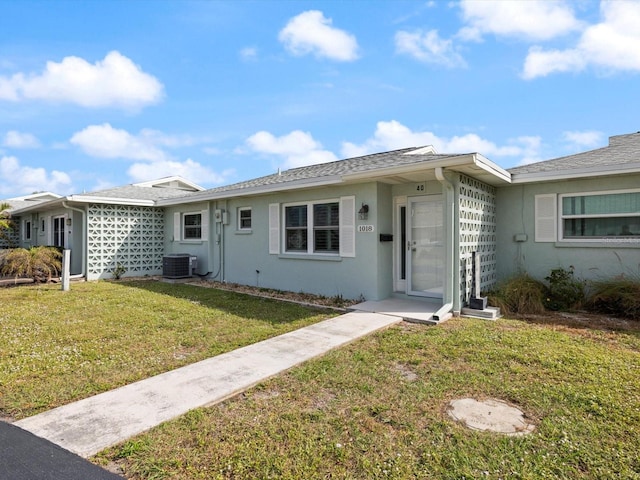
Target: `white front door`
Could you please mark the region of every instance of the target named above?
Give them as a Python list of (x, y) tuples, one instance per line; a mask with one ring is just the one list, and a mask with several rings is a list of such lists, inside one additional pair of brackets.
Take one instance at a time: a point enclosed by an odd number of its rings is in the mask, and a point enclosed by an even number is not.
[(406, 291), (408, 295), (442, 298), (443, 294), (445, 263), (444, 234), (444, 203), (442, 195), (427, 195), (429, 196), (411, 197), (407, 198), (406, 225)]

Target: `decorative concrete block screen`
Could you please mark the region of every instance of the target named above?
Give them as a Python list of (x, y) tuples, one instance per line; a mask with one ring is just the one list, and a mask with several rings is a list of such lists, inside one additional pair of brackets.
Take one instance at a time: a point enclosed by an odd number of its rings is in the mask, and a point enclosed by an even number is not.
[(485, 291), (496, 283), (496, 224), (495, 187), (489, 185), (461, 174), (457, 185), (459, 202), (460, 256), (461, 299), (464, 305), (471, 296), (473, 277), (472, 252), (477, 251), (481, 267), (481, 291)]
[(15, 247), (19, 246), (20, 240), (20, 218), (14, 217), (12, 222), (13, 228), (5, 231), (4, 236), (0, 234), (0, 249), (7, 248)]
[(150, 207), (93, 204), (88, 207), (87, 219), (88, 225), (88, 266), (87, 279), (111, 278), (111, 271), (120, 263), (126, 270), (125, 275), (130, 276), (156, 275), (162, 273), (162, 260), (164, 249), (164, 214), (162, 209)]

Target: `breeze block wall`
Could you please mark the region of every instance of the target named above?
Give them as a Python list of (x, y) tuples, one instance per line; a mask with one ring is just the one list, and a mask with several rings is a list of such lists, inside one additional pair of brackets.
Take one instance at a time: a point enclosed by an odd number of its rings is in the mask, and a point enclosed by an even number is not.
[(496, 188), (462, 174), (458, 175), (457, 190), (459, 214), (459, 248), (460, 270), (460, 289), (462, 306), (466, 304), (472, 293), (473, 275), (472, 252), (476, 251), (481, 267), (481, 291), (485, 292), (495, 284), (497, 278), (496, 259), (497, 244), (496, 227)]
[(87, 279), (92, 280), (112, 277), (112, 270), (119, 264), (126, 268), (125, 276), (157, 275), (162, 273), (162, 259), (164, 251), (164, 212), (161, 208), (120, 205), (92, 204), (88, 206), (87, 219), (87, 250)]

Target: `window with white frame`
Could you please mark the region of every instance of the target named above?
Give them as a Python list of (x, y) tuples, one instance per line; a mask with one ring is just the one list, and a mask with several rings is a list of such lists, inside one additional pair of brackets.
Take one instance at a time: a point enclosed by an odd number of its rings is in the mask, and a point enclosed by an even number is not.
[(24, 223), (24, 240), (31, 240), (32, 236), (32, 222), (29, 220), (25, 220)]
[(183, 216), (183, 240), (198, 240), (202, 239), (202, 213), (185, 213)]
[(618, 192), (606, 192), (560, 195), (560, 206), (562, 239), (573, 241), (588, 240), (595, 241), (606, 238), (640, 236), (640, 191), (620, 191)]
[(340, 249), (339, 238), (339, 201), (323, 203), (310, 203), (285, 206), (284, 211), (285, 215), (284, 230), (285, 252), (319, 253), (338, 254)]
[(251, 207), (242, 207), (238, 209), (238, 230), (247, 231), (251, 230), (252, 226), (252, 212)]

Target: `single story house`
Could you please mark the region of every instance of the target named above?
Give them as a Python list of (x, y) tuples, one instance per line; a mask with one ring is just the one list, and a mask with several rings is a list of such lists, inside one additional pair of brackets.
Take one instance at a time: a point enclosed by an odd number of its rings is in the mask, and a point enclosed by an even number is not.
[[(391, 296), (428, 297), (442, 303), (435, 317), (460, 310), (470, 299), (474, 275), (472, 256), (476, 252), (481, 290), (485, 291), (499, 281), (522, 271), (543, 279), (553, 268), (573, 266), (579, 278), (593, 278), (640, 273), (640, 133), (611, 137), (608, 147), (505, 170), (478, 153), (439, 154), (431, 147), (408, 148), (293, 169), (223, 187), (205, 190), (186, 180), (175, 177), (93, 193), (62, 197), (12, 209), (22, 228), (22, 244), (62, 244), (72, 250), (72, 271), (89, 279), (108, 278), (117, 264), (125, 266), (127, 275), (161, 275), (165, 257), (182, 253), (197, 258), (197, 275), (221, 281), (348, 298), (383, 299)], [(56, 232), (56, 219), (64, 225), (63, 239)], [(30, 240), (23, 231), (32, 222)]]

